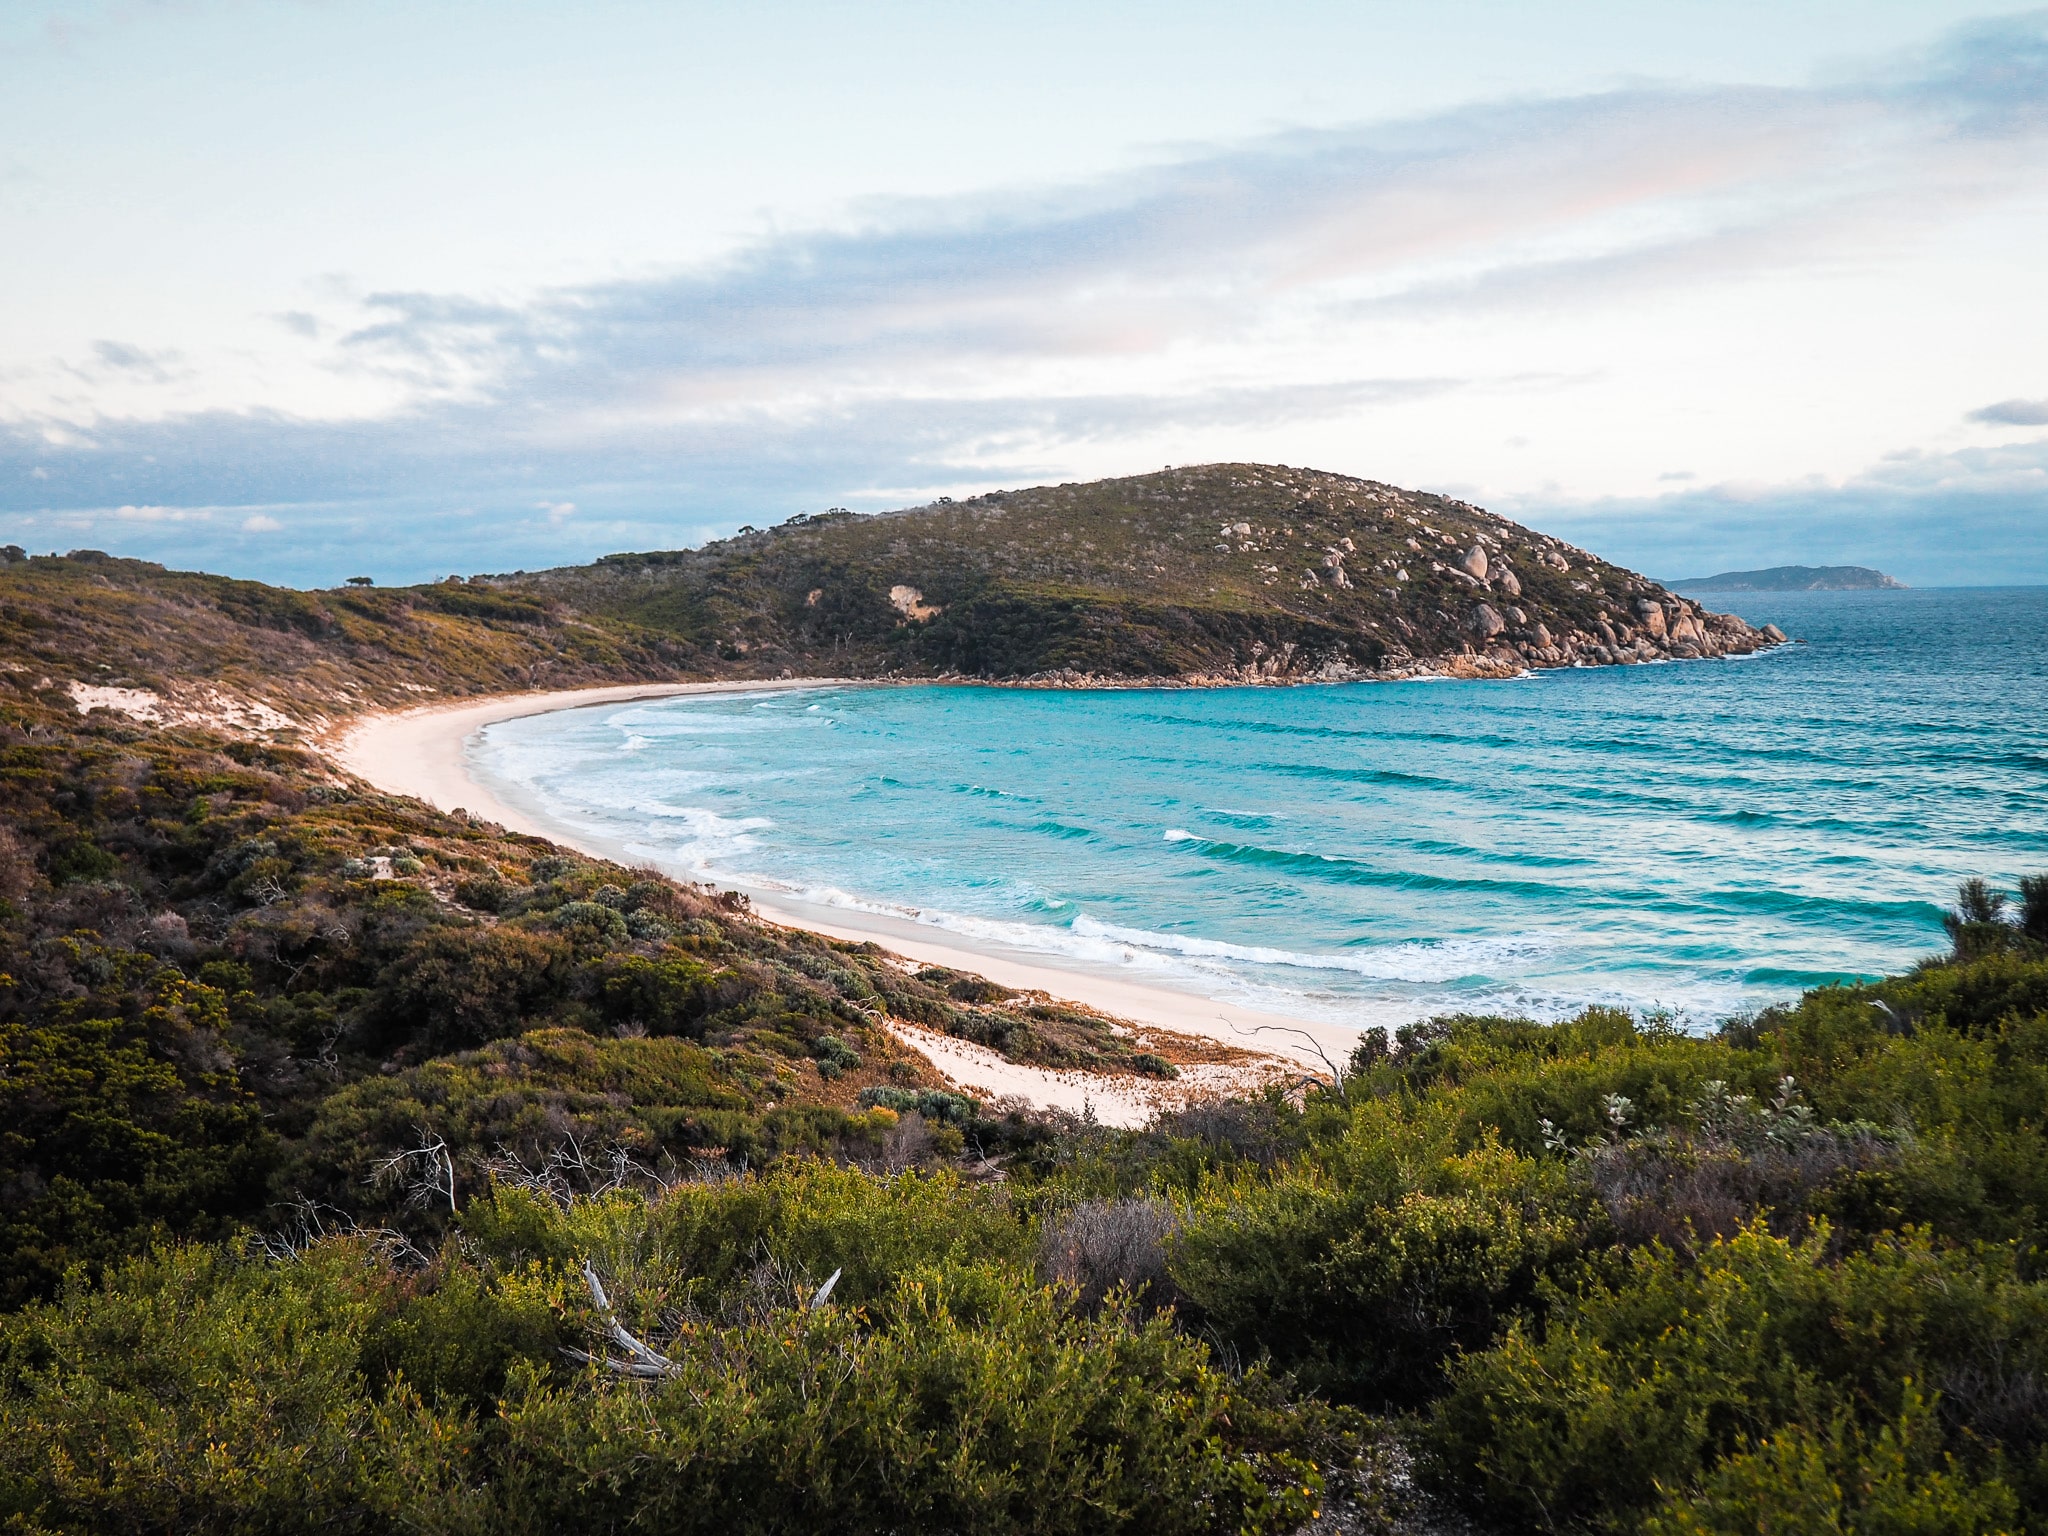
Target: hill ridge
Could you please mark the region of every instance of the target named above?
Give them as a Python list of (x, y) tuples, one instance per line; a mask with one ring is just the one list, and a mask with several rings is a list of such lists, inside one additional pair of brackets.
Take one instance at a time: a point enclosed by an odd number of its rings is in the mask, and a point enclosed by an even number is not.
[(1741, 653), (1782, 639), (1702, 608), (1644, 576), (1458, 499), (1323, 471), (1227, 462), (1010, 491), (865, 515), (832, 511), (684, 551), (610, 555), (588, 566), (489, 579), (556, 592), (617, 616), (688, 615), (728, 661), (774, 654), (871, 668), (886, 675), (959, 676), (1014, 682), (1285, 682), (1427, 675), (1508, 676), (1528, 668)]
[(287, 589), (83, 551), (52, 558), (0, 550), (0, 633), (23, 685), (83, 711), (98, 704), (154, 724), (197, 723), (256, 734), (324, 730), (363, 711), (465, 696), (623, 682), (834, 676), (1070, 686), (1195, 685), (1517, 675), (1525, 669), (1743, 654), (1782, 640), (1571, 545), (1455, 499), (1325, 472), (1252, 464), (1220, 464), (1009, 491), (865, 516), (833, 510), (691, 549), (614, 554), (585, 565), (390, 588)]

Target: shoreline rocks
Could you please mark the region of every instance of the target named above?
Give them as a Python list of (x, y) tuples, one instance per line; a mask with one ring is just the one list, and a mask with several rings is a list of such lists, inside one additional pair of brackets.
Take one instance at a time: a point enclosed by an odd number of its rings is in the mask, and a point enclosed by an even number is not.
[(1359, 682), (1395, 682), (1427, 679), (1506, 680), (1541, 670), (1563, 670), (1577, 667), (1642, 665), (1660, 662), (1720, 659), (1774, 649), (1793, 642), (1774, 626), (1756, 630), (1735, 616), (1707, 614), (1704, 623), (1694, 618), (1698, 638), (1661, 644), (1644, 635), (1611, 645), (1579, 632), (1555, 638), (1539, 623), (1541, 638), (1430, 656), (1390, 653), (1377, 668), (1362, 668), (1346, 663), (1302, 658), (1299, 670), (1287, 667), (1296, 657), (1275, 654), (1238, 668), (1176, 676), (1114, 676), (1067, 670), (1014, 679), (996, 679), (961, 676), (891, 678), (903, 684), (939, 681), (983, 686), (1091, 690), (1158, 688), (1284, 687)]

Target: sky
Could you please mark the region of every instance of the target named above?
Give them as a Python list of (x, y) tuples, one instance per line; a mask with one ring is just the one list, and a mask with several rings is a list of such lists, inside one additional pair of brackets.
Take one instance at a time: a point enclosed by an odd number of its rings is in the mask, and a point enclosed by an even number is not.
[(304, 586), (543, 567), (619, 550), (681, 547), (832, 506), (874, 511), (950, 495), (1236, 459), (1310, 466), (1463, 497), (1666, 579), (1782, 563), (1875, 565), (1917, 586), (2048, 583), (2048, 12), (1905, 0), (1346, 0), (1342, 3), (655, 3), (404, 0), (12, 0), (0, 10), (0, 539), (39, 552), (84, 547)]

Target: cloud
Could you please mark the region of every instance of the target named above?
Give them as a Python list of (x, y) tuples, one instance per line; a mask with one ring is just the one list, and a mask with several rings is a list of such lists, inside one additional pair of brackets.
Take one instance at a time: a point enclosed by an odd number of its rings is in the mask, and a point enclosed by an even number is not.
[(1702, 487), (1652, 499), (1623, 499), (1577, 504), (1531, 500), (1498, 509), (1572, 538), (1611, 559), (1668, 579), (1784, 564), (1857, 564), (1877, 567), (1913, 585), (1998, 585), (2048, 583), (2048, 438), (1996, 448), (1897, 455), (1839, 484)]
[(114, 509), (112, 514), (118, 521), (134, 523), (179, 523), (208, 521), (211, 516), (210, 510), (174, 506), (125, 504)]
[[(275, 317), (334, 367), (386, 380), (404, 404), (363, 420), (297, 416), (273, 406), (144, 419), (94, 407), (0, 425), (0, 512), (19, 516), (123, 507), (292, 508), (296, 563), (369, 526), (398, 563), (445, 572), (450, 549), (475, 548), (475, 516), (497, 520), (493, 559), (566, 559), (621, 546), (920, 489), (1065, 477), (1070, 455), (1160, 436), (1316, 423), (1519, 382), (1462, 368), (1398, 369), (1328, 344), (1360, 324), (1552, 314), (1646, 292), (1898, 246), (2031, 184), (2048, 148), (2048, 16), (1972, 26), (1888, 72), (1793, 89), (1641, 87), (1570, 99), (1500, 102), (1394, 123), (1273, 134), (1079, 185), (859, 205), (833, 227), (778, 233), (709, 266), (554, 289), (516, 299), (397, 289), (363, 296), (351, 324), (295, 312)], [(1941, 481), (1991, 471), (1920, 464), (1852, 494), (1907, 499), (2010, 494)], [(160, 383), (181, 359), (105, 340), (90, 368)], [(1739, 521), (1740, 495), (1690, 483), (1667, 500)], [(2001, 425), (2035, 425), (2031, 402), (2003, 402), (1971, 417)]]
[(2033, 400), (2014, 398), (1994, 403), (1968, 413), (1966, 419), (1973, 422), (2000, 425), (2033, 426), (2048, 425), (2048, 399)]
[(104, 339), (93, 343), (92, 352), (97, 366), (94, 373), (121, 375), (154, 383), (167, 383), (177, 376), (172, 368), (182, 360), (176, 351), (151, 352), (125, 343)]
[[(709, 505), (739, 521), (839, 500), (846, 486), (948, 485), (993, 475), (1014, 482), (1057, 469), (1056, 453), (1073, 446), (1158, 432), (1308, 420), (1345, 414), (1363, 404), (1417, 401), (1464, 388), (1461, 379), (1351, 379), (1310, 385), (1239, 386), (1139, 394), (885, 396), (844, 401), (828, 412), (736, 411), (684, 422), (622, 422), (571, 433), (535, 432), (487, 406), (453, 404), (381, 421), (342, 423), (296, 420), (277, 413), (221, 413), (159, 421), (109, 421), (70, 431), (57, 443), (31, 428), (0, 424), (0, 511), (100, 509), (124, 500), (208, 506), (414, 505), (421, 486), (441, 487), (440, 502), (451, 507), (484, 503), (548, 514), (548, 521), (582, 523), (619, 506)], [(219, 497), (224, 480), (236, 494)]]
[(1404, 123), (1286, 133), (1073, 187), (865, 205), (846, 228), (779, 234), (711, 269), (577, 286), (515, 305), (446, 293), (378, 292), (344, 342), (359, 367), (382, 370), (431, 398), (513, 402), (521, 407), (685, 415), (887, 385), (905, 372), (1127, 360), (1242, 335), (1304, 309), (1346, 318), (1377, 311), (1426, 313), (1610, 299), (1623, 288), (1696, 282), (1850, 246), (1860, 254), (1924, 237), (1935, 211), (1954, 214), (2036, 177), (2029, 152), (2048, 131), (2048, 27), (2037, 17), (1962, 31), (1924, 59), (1920, 75), (1807, 88), (1637, 89), (1580, 98), (1479, 106)]
[(255, 514), (244, 519), (240, 527), (244, 533), (264, 533), (280, 531), (284, 526), (280, 521), (266, 514)]

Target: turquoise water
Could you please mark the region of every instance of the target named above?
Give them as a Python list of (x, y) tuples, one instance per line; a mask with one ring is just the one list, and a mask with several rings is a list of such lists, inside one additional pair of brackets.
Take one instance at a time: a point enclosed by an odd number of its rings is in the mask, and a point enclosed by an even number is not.
[(567, 712), (491, 726), (474, 749), (483, 773), (557, 821), (680, 874), (912, 918), (956, 933), (1241, 1003), (1367, 1024), (1449, 1009), (1510, 1009), (1551, 1017), (1592, 1000), (1668, 1009), (1697, 1024), (1761, 1005), (1822, 981), (1894, 970), (1941, 946), (1940, 910), (1964, 875), (2008, 884), (2048, 862), (2048, 588), (1780, 595), (1710, 599), (1807, 642), (1748, 659), (1543, 673), (1523, 680), (1202, 691), (1062, 692), (951, 687), (849, 688), (683, 699)]

